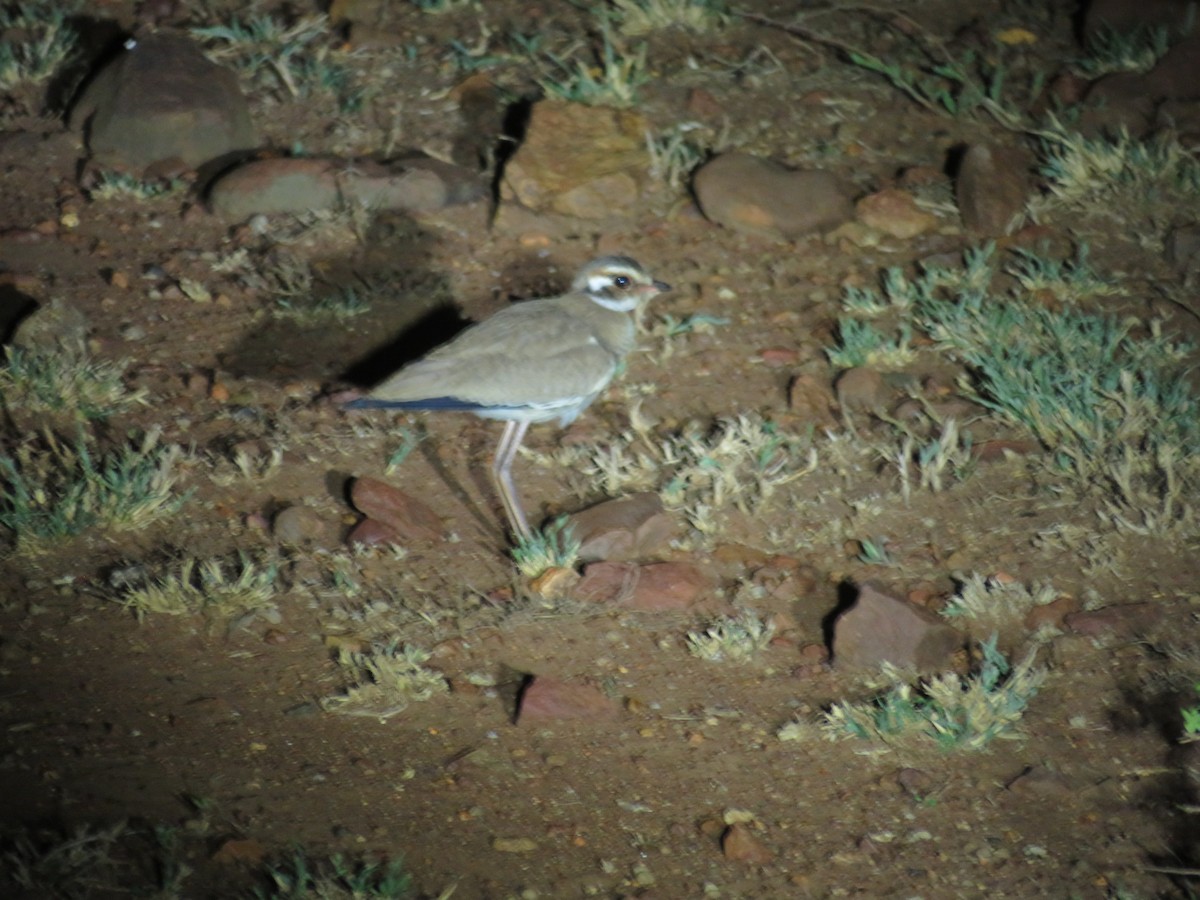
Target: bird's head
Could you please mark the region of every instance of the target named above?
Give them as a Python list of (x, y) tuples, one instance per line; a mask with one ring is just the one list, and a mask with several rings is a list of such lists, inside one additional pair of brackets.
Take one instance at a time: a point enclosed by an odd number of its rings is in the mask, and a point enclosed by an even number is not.
[(572, 284), (572, 290), (586, 294), (597, 304), (616, 311), (630, 311), (657, 294), (670, 290), (670, 285), (653, 279), (634, 259), (622, 256), (604, 256), (589, 262), (579, 270)]

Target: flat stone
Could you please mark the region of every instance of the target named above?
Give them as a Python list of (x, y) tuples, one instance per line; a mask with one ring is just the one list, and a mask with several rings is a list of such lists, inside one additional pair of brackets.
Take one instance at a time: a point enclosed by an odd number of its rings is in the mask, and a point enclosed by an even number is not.
[(589, 685), (565, 682), (542, 676), (534, 676), (526, 684), (520, 696), (517, 718), (517, 725), (536, 725), (561, 720), (579, 720), (602, 721), (616, 719), (621, 711), (619, 705), (596, 688)]
[(1065, 616), (1063, 621), (1066, 628), (1073, 633), (1090, 637), (1112, 636), (1123, 638), (1132, 638), (1143, 634), (1162, 623), (1169, 606), (1161, 603), (1138, 602), (1110, 606), (1095, 610), (1075, 612)]
[(387, 165), (367, 160), (280, 158), (252, 160), (231, 170), (213, 184), (208, 197), (210, 208), (218, 215), (230, 221), (243, 221), (257, 214), (301, 213), (320, 209), (333, 210), (349, 202), (371, 210), (425, 212), (441, 209), (451, 203), (469, 202), (483, 196), (483, 186), (474, 178), (456, 167), (435, 160), (415, 159)]
[(680, 562), (658, 563), (643, 565), (615, 562), (596, 562), (585, 567), (582, 580), (575, 590), (575, 596), (583, 602), (606, 603), (646, 611), (660, 611), (688, 609), (700, 601), (711, 588), (711, 581), (694, 565)]
[(739, 153), (729, 153), (715, 158), (700, 168), (694, 176), (693, 189), (702, 211), (709, 220), (734, 230), (756, 234), (779, 240), (794, 240), (805, 235), (832, 229), (853, 217), (853, 207), (847, 190), (836, 176), (829, 172), (814, 170), (792, 170), (774, 161)]
[(1029, 172), (1031, 161), (1026, 153), (1016, 147), (975, 144), (962, 156), (955, 187), (957, 202), (964, 227), (977, 235), (992, 237), (1008, 235), (1024, 209), (1033, 188)]
[(946, 667), (952, 655), (965, 645), (965, 636), (928, 611), (887, 595), (868, 582), (862, 586), (855, 604), (840, 616), (834, 624), (833, 651), (835, 667), (877, 668), (886, 661), (899, 668), (923, 672), (937, 671)]
[(660, 497), (655, 492), (641, 492), (630, 496), (602, 502), (568, 517), (568, 523), (580, 544), (579, 557), (584, 563), (604, 560), (617, 561), (640, 559), (663, 549), (669, 542), (675, 531), (675, 522), (665, 511)]
[(71, 111), (68, 122), (73, 129), (83, 129), (91, 158), (99, 163), (141, 170), (173, 157), (194, 168), (228, 155), (250, 151), (258, 144), (247, 103), (240, 90), (235, 73), (209, 61), (196, 43), (181, 35), (160, 32), (141, 37), (133, 47), (122, 52), (93, 79)]
[(936, 216), (920, 208), (912, 194), (897, 188), (890, 188), (866, 196), (857, 201), (855, 209), (858, 220), (869, 227), (901, 240), (910, 239), (935, 228), (939, 224)]
[(400, 538), (402, 542), (415, 541), (439, 541), (445, 539), (445, 530), (440, 518), (424, 503), (408, 494), (378, 479), (362, 476), (354, 481), (351, 491), (351, 501), (355, 508), (371, 519), (383, 524)]

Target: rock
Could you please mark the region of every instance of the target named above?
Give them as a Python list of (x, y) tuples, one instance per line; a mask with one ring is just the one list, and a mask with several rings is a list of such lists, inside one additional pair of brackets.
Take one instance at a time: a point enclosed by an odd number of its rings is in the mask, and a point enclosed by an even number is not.
[(400, 545), (404, 543), (403, 539), (394, 531), (386, 525), (373, 519), (367, 518), (357, 523), (346, 538), (347, 545), (352, 547), (357, 543), (368, 547), (383, 544)]
[(534, 676), (526, 684), (518, 701), (517, 725), (535, 725), (561, 720), (583, 720), (596, 721), (611, 720), (618, 717), (620, 710), (619, 705), (596, 688), (588, 685), (568, 683), (541, 676)]
[(1035, 800), (1039, 798), (1051, 800), (1068, 796), (1072, 793), (1070, 783), (1065, 777), (1042, 766), (1033, 766), (1009, 782), (1007, 787), (1010, 792)]
[(628, 563), (598, 562), (589, 565), (584, 569), (583, 578), (575, 591), (575, 596), (583, 602), (608, 603), (645, 611), (683, 610), (694, 606), (711, 588), (710, 580), (695, 566), (682, 562), (657, 563), (640, 566)]
[(273, 533), (277, 541), (284, 545), (295, 546), (320, 542), (327, 534), (326, 523), (316, 511), (306, 506), (290, 506), (280, 511), (275, 517), (273, 523)]
[(378, 521), (396, 534), (402, 542), (415, 541), (439, 541), (445, 539), (445, 530), (439, 517), (424, 503), (378, 479), (363, 477), (355, 480), (351, 490), (351, 501), (355, 508), (371, 519)]
[(538, 846), (534, 839), (521, 837), (511, 838), (495, 837), (492, 842), (492, 849), (498, 852), (515, 853), (524, 853), (536, 851)]
[(1141, 73), (1118, 73), (1099, 79), (1087, 93), (1085, 110), (1078, 125), (1085, 135), (1124, 127), (1136, 136), (1144, 133), (1152, 124), (1156, 107), (1164, 100), (1191, 100), (1200, 98), (1200, 34), (1191, 34), (1174, 45), (1149, 72)]
[(764, 364), (770, 368), (781, 368), (795, 364), (799, 358), (799, 351), (795, 348), (774, 346), (762, 348), (757, 354)]
[(726, 829), (721, 840), (722, 851), (726, 859), (756, 865), (766, 865), (773, 861), (774, 855), (770, 850), (763, 846), (746, 823), (734, 823)]
[(1014, 147), (977, 144), (971, 146), (963, 156), (958, 173), (955, 188), (957, 202), (964, 227), (977, 235), (995, 237), (1010, 234), (1013, 226), (1024, 209), (1032, 188), (1029, 172), (1031, 161), (1025, 153)]
[(580, 543), (579, 558), (585, 562), (604, 560), (617, 561), (638, 559), (653, 554), (667, 545), (675, 530), (675, 522), (664, 510), (660, 497), (655, 492), (643, 492), (626, 497), (602, 502), (568, 517), (568, 525)]
[(856, 216), (862, 224), (896, 238), (906, 240), (931, 230), (937, 226), (937, 217), (919, 208), (913, 196), (905, 190), (890, 188), (861, 198), (855, 205)]
[(845, 371), (838, 378), (835, 385), (839, 405), (844, 412), (863, 411), (871, 412), (883, 410), (891, 400), (893, 393), (886, 383), (881, 373), (871, 368), (860, 366)]
[(144, 36), (102, 69), (85, 90), (69, 115), (70, 127), (84, 130), (90, 157), (98, 163), (141, 170), (174, 157), (194, 168), (230, 154), (247, 152), (256, 146), (257, 140), (247, 104), (233, 72), (210, 62), (195, 43), (184, 36), (160, 32)]
[(791, 170), (773, 161), (739, 153), (732, 153), (716, 157), (698, 170), (693, 179), (694, 192), (703, 213), (711, 221), (734, 230), (761, 235), (780, 240), (793, 240), (808, 234), (827, 231), (850, 219), (853, 214), (853, 207), (846, 189), (832, 173), (814, 170)]
[(877, 668), (886, 661), (899, 668), (925, 672), (937, 671), (946, 667), (952, 655), (965, 645), (965, 636), (928, 611), (887, 595), (868, 582), (862, 586), (855, 604), (840, 616), (834, 624), (833, 645), (834, 664), (838, 667)]
[(1063, 623), (1070, 632), (1089, 637), (1112, 636), (1122, 638), (1133, 638), (1143, 635), (1163, 621), (1169, 606), (1162, 603), (1139, 602), (1105, 607), (1100, 609), (1070, 613), (1064, 617)]
[(419, 212), (436, 210), (452, 203), (467, 202), (482, 196), (483, 186), (463, 170), (435, 160), (410, 160), (388, 166), (369, 161), (274, 158), (252, 161), (235, 168), (215, 182), (209, 192), (209, 204), (213, 212), (230, 221), (243, 221), (257, 214), (301, 213), (316, 209), (336, 209), (348, 202), (374, 210)]
[(551, 567), (533, 579), (529, 586), (531, 592), (548, 601), (555, 601), (563, 599), (571, 595), (581, 579), (580, 575), (573, 569), (562, 567)]
[(922, 770), (909, 767), (900, 770), (897, 774), (897, 783), (905, 793), (917, 800), (930, 796), (936, 785), (934, 777)]
[(833, 393), (825, 382), (810, 374), (801, 374), (792, 379), (788, 388), (788, 408), (800, 418), (817, 429), (832, 427), (837, 423), (833, 412), (834, 400)]
[(48, 305), (40, 306), (24, 317), (13, 331), (10, 343), (15, 347), (34, 350), (53, 351), (63, 348), (74, 350), (85, 346), (90, 327), (86, 314), (56, 297)]
[(1057, 598), (1049, 603), (1033, 607), (1026, 615), (1024, 619), (1024, 626), (1029, 632), (1034, 632), (1043, 627), (1061, 628), (1064, 624), (1066, 616), (1078, 611), (1080, 605), (1077, 598), (1065, 595)]
[(602, 219), (631, 208), (640, 195), (640, 182), (650, 165), (644, 139), (648, 124), (642, 116), (631, 111), (544, 100), (533, 105), (523, 141), (505, 165), (500, 184), (501, 206), (513, 202), (536, 212), (552, 212), (587, 219)]

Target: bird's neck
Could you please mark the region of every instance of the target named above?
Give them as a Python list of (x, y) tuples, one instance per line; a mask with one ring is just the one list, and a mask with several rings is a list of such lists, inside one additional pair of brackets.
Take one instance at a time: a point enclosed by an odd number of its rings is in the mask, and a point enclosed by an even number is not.
[(587, 296), (591, 301), (608, 310), (619, 312), (630, 312), (637, 308), (639, 301), (637, 297), (629, 296), (616, 297), (596, 292), (588, 292)]

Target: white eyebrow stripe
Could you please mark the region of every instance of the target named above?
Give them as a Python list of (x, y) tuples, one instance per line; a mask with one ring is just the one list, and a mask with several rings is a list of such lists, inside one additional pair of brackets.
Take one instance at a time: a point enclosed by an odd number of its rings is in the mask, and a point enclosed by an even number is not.
[(595, 294), (603, 291), (612, 286), (613, 276), (604, 274), (594, 274), (588, 278), (588, 289), (590, 293)]

